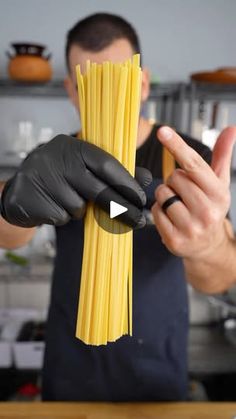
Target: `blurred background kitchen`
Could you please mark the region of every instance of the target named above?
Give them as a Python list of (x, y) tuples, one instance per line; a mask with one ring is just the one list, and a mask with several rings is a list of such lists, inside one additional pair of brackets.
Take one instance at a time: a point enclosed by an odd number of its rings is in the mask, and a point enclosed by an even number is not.
[[(235, 22), (236, 10), (236, 0), (149, 0), (145, 3), (139, 0), (121, 1), (107, 0), (96, 1), (56, 0), (0, 0), (0, 180), (5, 180), (14, 173), (15, 168), (29, 151), (38, 144), (47, 141), (57, 134), (75, 132), (79, 126), (78, 117), (67, 98), (63, 86), (63, 79), (65, 75), (64, 49), (66, 32), (74, 23), (84, 16), (97, 11), (105, 11), (120, 14), (134, 24), (140, 36), (143, 53), (143, 63), (150, 69), (152, 84), (150, 99), (143, 110), (148, 117), (161, 123), (167, 123), (181, 131), (190, 134), (212, 147), (219, 131), (228, 125), (236, 123), (236, 71), (235, 50), (236, 28)], [(52, 227), (42, 226), (30, 245), (15, 251), (0, 250), (0, 400), (28, 400), (40, 398), (40, 376), (44, 347), (43, 336), (50, 289), (50, 281), (54, 252), (54, 235)], [(236, 400), (236, 293), (234, 289), (218, 297), (201, 296), (189, 287), (190, 307), (189, 368), (190, 387), (189, 400)], [(234, 152), (232, 164), (232, 197), (231, 218), (236, 228), (236, 157)], [(27, 73), (27, 65), (31, 65), (31, 71)], [(22, 62), (22, 53), (26, 61)]]

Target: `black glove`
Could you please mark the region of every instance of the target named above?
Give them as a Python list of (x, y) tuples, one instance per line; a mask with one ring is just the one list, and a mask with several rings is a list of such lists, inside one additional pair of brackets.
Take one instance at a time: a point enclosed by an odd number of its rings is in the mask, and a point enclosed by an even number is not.
[[(146, 202), (146, 196), (140, 185), (118, 161), (108, 153), (90, 143), (64, 135), (59, 135), (47, 143), (33, 150), (22, 163), (17, 172), (6, 184), (2, 196), (2, 215), (9, 223), (24, 227), (31, 227), (43, 224), (63, 225), (71, 218), (81, 218), (85, 213), (86, 200), (95, 202), (108, 213), (110, 200), (118, 202), (127, 207), (128, 211), (117, 217), (123, 222), (134, 228), (145, 226), (145, 218), (141, 210)], [(148, 170), (140, 168), (137, 178), (143, 186), (151, 182), (151, 175)], [(105, 190), (105, 194), (98, 195)]]

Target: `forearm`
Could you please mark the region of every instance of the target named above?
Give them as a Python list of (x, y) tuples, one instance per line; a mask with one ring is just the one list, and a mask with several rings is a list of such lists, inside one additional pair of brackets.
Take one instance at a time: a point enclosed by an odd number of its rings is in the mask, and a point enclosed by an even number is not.
[(222, 241), (203, 257), (191, 258), (184, 258), (183, 260), (185, 269), (186, 277), (193, 287), (201, 292), (210, 294), (223, 292), (235, 284), (236, 284), (236, 240), (234, 236), (231, 224), (225, 219), (224, 228), (224, 233), (222, 236)]
[(26, 245), (33, 237), (35, 233), (36, 228), (23, 228), (12, 225), (8, 223), (1, 217), (0, 218), (0, 246), (1, 248), (12, 249), (20, 247)]
[[(32, 239), (35, 233), (36, 229), (34, 228), (23, 228), (12, 225), (7, 222), (0, 216), (0, 248), (12, 249), (24, 246), (25, 245)], [(2, 190), (4, 186), (4, 182), (0, 182), (0, 195), (2, 191)]]

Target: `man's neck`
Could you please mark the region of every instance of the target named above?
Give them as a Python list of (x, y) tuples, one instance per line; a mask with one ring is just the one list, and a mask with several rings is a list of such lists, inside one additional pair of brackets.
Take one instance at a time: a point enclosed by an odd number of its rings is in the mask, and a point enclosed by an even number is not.
[(139, 120), (138, 130), (137, 147), (138, 148), (142, 146), (148, 138), (152, 130), (153, 126), (150, 122), (150, 121), (146, 119), (141, 116)]

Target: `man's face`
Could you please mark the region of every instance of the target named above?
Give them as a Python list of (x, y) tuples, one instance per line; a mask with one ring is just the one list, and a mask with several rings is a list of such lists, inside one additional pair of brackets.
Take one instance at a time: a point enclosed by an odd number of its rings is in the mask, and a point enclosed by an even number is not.
[[(79, 112), (79, 107), (77, 87), (76, 76), (76, 65), (80, 64), (81, 70), (83, 74), (86, 69), (86, 61), (89, 60), (99, 64), (105, 61), (110, 61), (114, 63), (123, 62), (131, 58), (134, 53), (131, 45), (128, 40), (124, 39), (119, 39), (114, 41), (111, 45), (98, 52), (93, 52), (82, 49), (79, 45), (72, 45), (69, 52), (69, 63), (70, 73), (65, 81), (65, 86), (67, 90), (69, 96), (74, 105)], [(144, 88), (142, 85), (142, 100), (146, 100), (146, 95), (148, 95), (147, 89), (143, 92)], [(146, 86), (149, 90), (149, 84), (147, 79), (148, 86)], [(144, 74), (143, 78), (146, 76)]]

